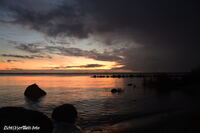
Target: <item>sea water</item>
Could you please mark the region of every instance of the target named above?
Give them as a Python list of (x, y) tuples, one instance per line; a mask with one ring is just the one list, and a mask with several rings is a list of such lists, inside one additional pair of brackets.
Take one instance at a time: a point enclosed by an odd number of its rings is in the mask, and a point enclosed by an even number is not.
[[(104, 128), (120, 122), (151, 116), (161, 113), (191, 108), (195, 106), (194, 101), (194, 97), (182, 91), (178, 90), (171, 91), (167, 92), (161, 92), (154, 89), (146, 88), (142, 86), (143, 78), (93, 78), (88, 74), (60, 74), (48, 75), (50, 74), (32, 75), (23, 74), (17, 75), (0, 75), (0, 107), (9, 106), (16, 106), (23, 107), (34, 110), (40, 111), (50, 117), (52, 112), (55, 107), (63, 104), (68, 103), (73, 104), (77, 109), (79, 114), (79, 118), (77, 124), (85, 130), (90, 130), (94, 131), (103, 130)], [(36, 102), (31, 101), (24, 97), (24, 92), (27, 86), (31, 85), (31, 84), (35, 83), (41, 88), (47, 92), (47, 95), (40, 99)], [(112, 94), (110, 90), (114, 88), (122, 88), (124, 92)], [(134, 84), (130, 85), (127, 84)]]

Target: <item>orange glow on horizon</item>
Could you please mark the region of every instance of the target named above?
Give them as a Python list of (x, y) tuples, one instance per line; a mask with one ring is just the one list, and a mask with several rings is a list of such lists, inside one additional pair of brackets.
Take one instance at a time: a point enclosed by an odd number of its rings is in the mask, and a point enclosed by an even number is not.
[[(10, 62), (6, 62), (4, 61), (0, 62), (0, 70), (109, 70), (114, 68), (118, 68), (122, 67), (122, 65), (118, 65), (116, 62), (104, 61), (99, 61), (82, 57), (66, 57), (58, 58), (60, 57), (56, 57), (52, 59), (27, 59), (16, 61)], [(86, 66), (89, 64), (96, 64), (101, 65), (103, 66), (91, 67), (83, 67)]]

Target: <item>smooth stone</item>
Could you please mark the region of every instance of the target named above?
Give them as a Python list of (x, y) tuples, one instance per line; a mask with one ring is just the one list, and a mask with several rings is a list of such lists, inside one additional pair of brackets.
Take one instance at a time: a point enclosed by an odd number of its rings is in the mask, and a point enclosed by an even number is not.
[(25, 91), (24, 94), (25, 96), (33, 100), (36, 100), (42, 97), (43, 95), (44, 97), (47, 93), (43, 90), (40, 88), (39, 87), (37, 84), (33, 84), (29, 86), (28, 86)]

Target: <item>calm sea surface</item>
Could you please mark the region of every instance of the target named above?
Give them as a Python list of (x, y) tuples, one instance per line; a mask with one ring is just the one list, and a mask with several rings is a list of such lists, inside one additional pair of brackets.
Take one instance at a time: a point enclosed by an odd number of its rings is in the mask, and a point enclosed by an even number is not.
[[(44, 113), (50, 117), (53, 110), (56, 106), (66, 103), (70, 103), (74, 105), (78, 109), (79, 115), (78, 125), (84, 129), (89, 130), (99, 130), (104, 128), (104, 126), (108, 126), (116, 123), (128, 120), (147, 116), (165, 112), (188, 109), (196, 106), (194, 102), (195, 97), (181, 91), (175, 91), (162, 93), (158, 92), (153, 89), (144, 88), (142, 85), (142, 78), (91, 78), (90, 75), (0, 75), (0, 107), (7, 106), (19, 106), (31, 109), (40, 111)], [(35, 83), (39, 85), (39, 87), (46, 91), (48, 94), (37, 102), (33, 102), (28, 100), (24, 97), (24, 91), (27, 86), (32, 84)], [(120, 88), (124, 89), (124, 92), (119, 94), (113, 94), (109, 91), (113, 88)], [(126, 84), (132, 83), (136, 85), (136, 89)]]

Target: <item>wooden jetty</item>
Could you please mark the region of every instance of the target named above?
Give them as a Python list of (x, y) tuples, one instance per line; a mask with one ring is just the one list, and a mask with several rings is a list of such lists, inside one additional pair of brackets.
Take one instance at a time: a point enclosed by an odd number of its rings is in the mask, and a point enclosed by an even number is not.
[(175, 77), (179, 78), (180, 76), (180, 78), (184, 76), (184, 75), (188, 73), (96, 73), (98, 74), (94, 74), (93, 73), (92, 78), (132, 78), (136, 77), (143, 78), (150, 78), (159, 77), (165, 75), (169, 77)]

